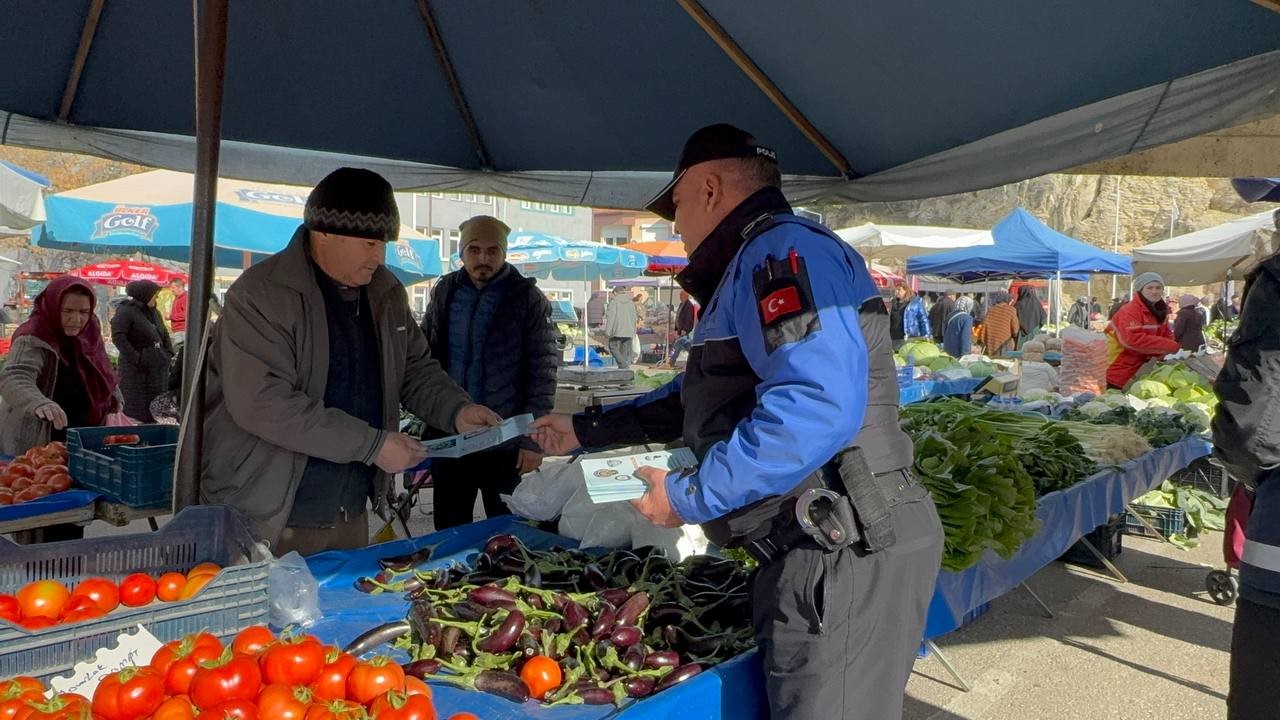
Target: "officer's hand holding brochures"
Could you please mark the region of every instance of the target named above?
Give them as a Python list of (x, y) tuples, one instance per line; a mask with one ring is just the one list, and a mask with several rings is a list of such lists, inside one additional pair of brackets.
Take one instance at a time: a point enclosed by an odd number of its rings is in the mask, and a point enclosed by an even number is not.
[(442, 438), (423, 441), (428, 457), (439, 457), (456, 458), (503, 444), (528, 433), (534, 419), (532, 414), (522, 414), (505, 420), (498, 426), (479, 428), (465, 433)]
[(647, 484), (634, 473), (640, 467), (650, 466), (671, 471), (697, 467), (697, 459), (689, 448), (678, 448), (671, 451), (655, 451), (629, 455), (595, 455), (585, 456), (579, 460), (585, 477), (588, 494), (594, 504), (600, 504), (641, 498), (647, 490)]

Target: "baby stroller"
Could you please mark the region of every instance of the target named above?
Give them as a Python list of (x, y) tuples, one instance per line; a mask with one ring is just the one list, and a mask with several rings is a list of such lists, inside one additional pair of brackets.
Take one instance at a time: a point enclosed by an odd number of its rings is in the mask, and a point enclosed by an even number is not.
[(1253, 494), (1238, 482), (1228, 503), (1226, 514), (1226, 525), (1223, 536), (1223, 550), (1226, 569), (1209, 571), (1205, 582), (1207, 591), (1215, 603), (1222, 605), (1228, 605), (1234, 602), (1239, 592), (1238, 570), (1245, 542), (1245, 530), (1253, 503)]

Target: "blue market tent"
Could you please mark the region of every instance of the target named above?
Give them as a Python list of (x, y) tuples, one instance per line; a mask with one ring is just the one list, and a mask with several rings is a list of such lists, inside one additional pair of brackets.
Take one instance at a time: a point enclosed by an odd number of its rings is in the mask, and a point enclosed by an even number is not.
[(1232, 179), (1232, 186), (1242, 198), (1250, 202), (1280, 202), (1280, 178), (1249, 177)]
[(992, 228), (994, 244), (976, 246), (948, 252), (908, 259), (907, 273), (941, 276), (960, 283), (1000, 279), (1051, 278), (1083, 279), (1091, 273), (1129, 274), (1133, 271), (1130, 258), (1105, 251), (1074, 239), (1049, 227), (1024, 209), (1017, 208)]

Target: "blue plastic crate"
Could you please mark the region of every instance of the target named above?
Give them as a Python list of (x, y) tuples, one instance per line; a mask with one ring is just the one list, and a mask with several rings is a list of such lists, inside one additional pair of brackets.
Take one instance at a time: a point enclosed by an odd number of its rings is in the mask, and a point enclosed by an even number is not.
[[(1131, 503), (1127, 508), (1124, 531), (1126, 534), (1159, 539), (1186, 532), (1187, 518), (1185, 511), (1179, 508), (1168, 508)], [(1158, 533), (1155, 533), (1136, 517), (1139, 515), (1148, 520)]]
[[(172, 425), (141, 425), (129, 427), (98, 427), (69, 429), (67, 444), (71, 477), (79, 486), (99, 492), (113, 500), (134, 507), (154, 507), (171, 504), (173, 476), (179, 429)], [(105, 445), (104, 440), (110, 435), (137, 434), (141, 440), (138, 445)]]

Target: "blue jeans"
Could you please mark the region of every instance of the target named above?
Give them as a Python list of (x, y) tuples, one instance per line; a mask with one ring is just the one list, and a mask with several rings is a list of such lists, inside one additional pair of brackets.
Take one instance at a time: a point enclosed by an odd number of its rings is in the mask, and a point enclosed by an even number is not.
[(691, 351), (692, 343), (690, 335), (682, 335), (672, 344), (671, 351), (668, 361), (669, 365), (674, 363), (682, 351)]

